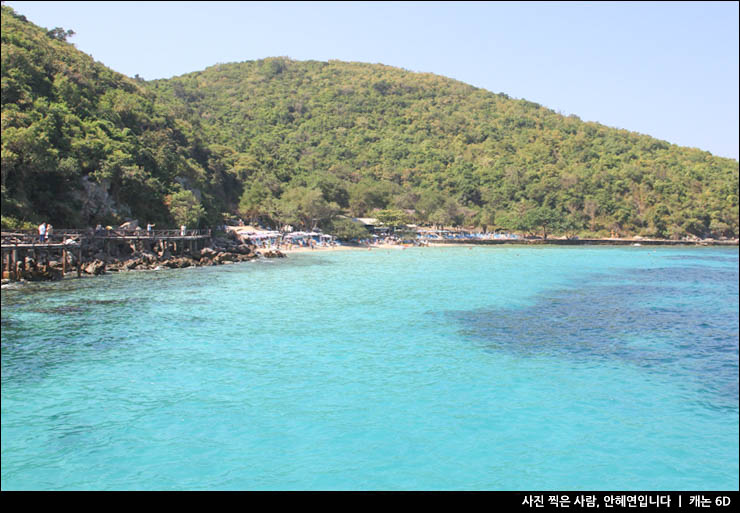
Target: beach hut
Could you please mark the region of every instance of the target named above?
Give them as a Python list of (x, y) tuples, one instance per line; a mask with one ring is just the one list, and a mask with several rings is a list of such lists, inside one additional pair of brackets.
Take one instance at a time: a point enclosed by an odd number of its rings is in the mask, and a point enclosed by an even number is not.
[(277, 246), (282, 236), (281, 232), (270, 230), (262, 230), (248, 229), (246, 230), (238, 230), (237, 232), (241, 237), (242, 239), (249, 238), (257, 247), (265, 248)]

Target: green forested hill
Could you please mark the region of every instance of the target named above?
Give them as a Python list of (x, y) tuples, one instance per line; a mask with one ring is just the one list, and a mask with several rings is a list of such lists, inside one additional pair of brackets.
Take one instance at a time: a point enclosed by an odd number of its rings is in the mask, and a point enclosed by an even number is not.
[[(699, 150), (680, 147), (643, 135), (563, 116), (531, 102), (485, 91), (447, 78), (380, 65), (340, 62), (299, 62), (281, 58), (220, 65), (172, 79), (149, 82), (130, 79), (105, 68), (60, 39), (60, 31), (51, 34), (17, 18), (3, 6), (2, 65), (2, 206), (4, 218), (31, 220), (49, 218), (55, 225), (123, 220), (127, 216), (173, 224), (184, 216), (212, 223), (228, 212), (270, 224), (288, 223), (339, 228), (338, 213), (427, 223), (603, 235), (615, 230), (622, 234), (676, 237), (687, 235), (737, 236), (738, 230), (738, 163)], [(85, 176), (87, 193), (75, 193)], [(106, 194), (108, 207), (96, 209)]]
[(116, 222), (131, 217), (163, 223), (174, 223), (173, 213), (186, 208), (199, 214), (198, 201), (216, 219), (223, 208), (223, 191), (212, 183), (221, 184), (221, 174), (207, 166), (209, 153), (190, 125), (155, 104), (154, 95), (143, 82), (123, 76), (98, 63), (66, 41), (70, 33), (59, 28), (47, 31), (32, 24), (6, 6), (2, 6), (2, 56), (1, 89), (2, 111), (2, 206), (3, 226), (15, 226), (29, 221), (35, 223), (46, 220), (58, 227), (72, 227)]

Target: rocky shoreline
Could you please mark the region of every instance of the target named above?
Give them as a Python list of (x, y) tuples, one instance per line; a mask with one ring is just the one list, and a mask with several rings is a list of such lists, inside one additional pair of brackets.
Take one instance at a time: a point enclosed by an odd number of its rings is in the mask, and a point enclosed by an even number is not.
[[(170, 248), (164, 249), (152, 248), (148, 243), (119, 243), (111, 246), (106, 249), (102, 241), (95, 242), (82, 250), (81, 275), (97, 276), (109, 273), (142, 270), (170, 269), (219, 265), (253, 260), (259, 258), (284, 258), (285, 254), (278, 250), (259, 250), (253, 245), (248, 244), (236, 236), (230, 235), (226, 237), (214, 238), (209, 246), (195, 251), (185, 247), (174, 255)], [(12, 282), (3, 276), (2, 285), (34, 281), (54, 281), (63, 279), (63, 264), (60, 260), (36, 259), (28, 256), (25, 262), (25, 270), (17, 282)], [(67, 276), (76, 276), (76, 256), (70, 252), (67, 263)]]
[(738, 239), (724, 240), (705, 239), (689, 240), (654, 239), (639, 238), (623, 239), (565, 239), (561, 238), (535, 239), (520, 238), (518, 239), (434, 239), (429, 241), (429, 245), (435, 246), (448, 245), (500, 245), (504, 244), (521, 245), (554, 245), (577, 246), (601, 245), (624, 246), (723, 246), (738, 246)]

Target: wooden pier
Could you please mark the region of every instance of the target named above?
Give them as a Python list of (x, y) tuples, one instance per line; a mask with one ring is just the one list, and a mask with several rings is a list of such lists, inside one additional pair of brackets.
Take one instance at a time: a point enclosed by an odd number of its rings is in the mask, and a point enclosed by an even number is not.
[(143, 230), (126, 231), (120, 230), (100, 230), (93, 235), (93, 239), (103, 241), (105, 255), (110, 256), (110, 248), (112, 243), (126, 242), (139, 250), (153, 250), (157, 247), (160, 251), (171, 250), (172, 254), (182, 255), (187, 247), (191, 253), (204, 247), (211, 239), (211, 230), (158, 230), (147, 231)]
[(43, 273), (48, 274), (50, 262), (59, 258), (62, 266), (61, 272), (63, 277), (71, 267), (70, 254), (74, 254), (76, 258), (77, 275), (81, 277), (82, 249), (82, 239), (79, 234), (72, 234), (64, 239), (54, 236), (49, 241), (40, 242), (38, 235), (34, 237), (26, 232), (2, 232), (1, 238), (2, 260), (2, 278), (17, 281), (24, 278), (33, 271), (38, 272), (41, 265)]
[(116, 244), (124, 243), (139, 251), (156, 249), (182, 255), (186, 248), (192, 253), (211, 243), (211, 230), (124, 230), (120, 229), (86, 230), (66, 230), (55, 229), (42, 243), (36, 231), (2, 231), (1, 236), (2, 262), (2, 278), (17, 281), (26, 277), (39, 274), (50, 276), (53, 270), (51, 264), (61, 262), (61, 278), (75, 268), (78, 277), (82, 276), (83, 250), (101, 247), (107, 259), (111, 258), (111, 247)]

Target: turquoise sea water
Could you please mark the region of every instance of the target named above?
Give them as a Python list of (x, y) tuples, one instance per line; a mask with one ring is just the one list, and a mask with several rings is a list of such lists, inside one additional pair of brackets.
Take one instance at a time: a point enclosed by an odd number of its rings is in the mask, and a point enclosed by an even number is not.
[(697, 490), (738, 489), (738, 248), (576, 248), (507, 246), (325, 252), (208, 268), (136, 272), (2, 290), (2, 489), (107, 490), (149, 489), (412, 490)]

